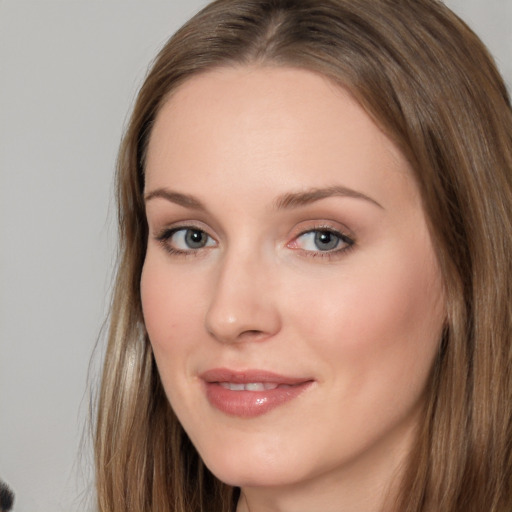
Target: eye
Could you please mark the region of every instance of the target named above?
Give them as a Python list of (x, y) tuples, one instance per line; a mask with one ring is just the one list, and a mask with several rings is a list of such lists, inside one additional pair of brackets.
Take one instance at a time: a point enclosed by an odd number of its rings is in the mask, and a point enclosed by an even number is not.
[(200, 229), (192, 227), (179, 227), (181, 228), (168, 229), (156, 237), (161, 242), (170, 253), (190, 253), (205, 248), (215, 246), (216, 243), (214, 239), (204, 231)]
[(339, 232), (332, 229), (314, 229), (303, 233), (296, 237), (289, 245), (291, 248), (313, 253), (326, 253), (325, 257), (330, 253), (338, 253), (348, 249), (353, 246), (354, 241), (347, 236)]

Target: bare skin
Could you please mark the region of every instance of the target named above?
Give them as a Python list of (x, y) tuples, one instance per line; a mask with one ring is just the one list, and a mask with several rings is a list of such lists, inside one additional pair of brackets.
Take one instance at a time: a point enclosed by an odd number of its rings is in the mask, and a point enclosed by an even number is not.
[[(347, 92), (310, 71), (284, 68), (242, 67), (215, 70), (193, 78), (180, 87), (159, 113), (149, 144), (145, 195), (149, 230), (148, 248), (141, 281), (144, 316), (161, 378), (170, 403), (205, 463), (219, 479), (243, 489), (237, 512), (379, 512), (413, 441), (424, 390), (437, 350), (444, 316), (444, 301), (440, 274), (412, 172), (405, 158)], [(250, 389), (236, 395), (238, 382), (209, 382), (207, 373), (218, 368), (233, 371), (242, 381), (246, 371), (272, 372), (276, 380), (297, 379), (303, 387), (298, 395), (274, 405), (271, 392), (258, 391), (265, 405), (251, 403)], [(252, 389), (259, 390), (264, 383), (251, 382)]]

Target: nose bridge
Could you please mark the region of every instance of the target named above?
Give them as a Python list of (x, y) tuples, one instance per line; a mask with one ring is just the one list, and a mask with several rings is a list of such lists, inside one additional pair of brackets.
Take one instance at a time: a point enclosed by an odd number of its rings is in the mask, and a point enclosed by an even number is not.
[(271, 274), (271, 263), (264, 258), (260, 251), (241, 246), (227, 251), (219, 263), (216, 280), (213, 284), (210, 301), (205, 320), (205, 326), (210, 335), (222, 342), (232, 342), (250, 339), (262, 339), (276, 333), (280, 327), (280, 321), (278, 309), (272, 296), (273, 289)]

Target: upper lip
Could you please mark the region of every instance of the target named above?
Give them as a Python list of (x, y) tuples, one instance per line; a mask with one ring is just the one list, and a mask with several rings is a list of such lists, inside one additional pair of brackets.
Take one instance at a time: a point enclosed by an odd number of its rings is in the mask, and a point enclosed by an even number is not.
[(289, 385), (295, 385), (313, 380), (310, 378), (287, 376), (264, 370), (256, 369), (250, 369), (241, 371), (222, 368), (216, 368), (205, 371), (199, 377), (208, 383), (221, 382), (227, 382), (240, 384), (255, 383), (275, 383)]

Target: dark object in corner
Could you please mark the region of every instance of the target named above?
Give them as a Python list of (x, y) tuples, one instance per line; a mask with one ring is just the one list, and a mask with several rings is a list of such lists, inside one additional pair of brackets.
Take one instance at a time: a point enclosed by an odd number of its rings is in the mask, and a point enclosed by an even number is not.
[(10, 489), (4, 482), (0, 480), (0, 512), (9, 512), (11, 509), (14, 502), (14, 493)]

